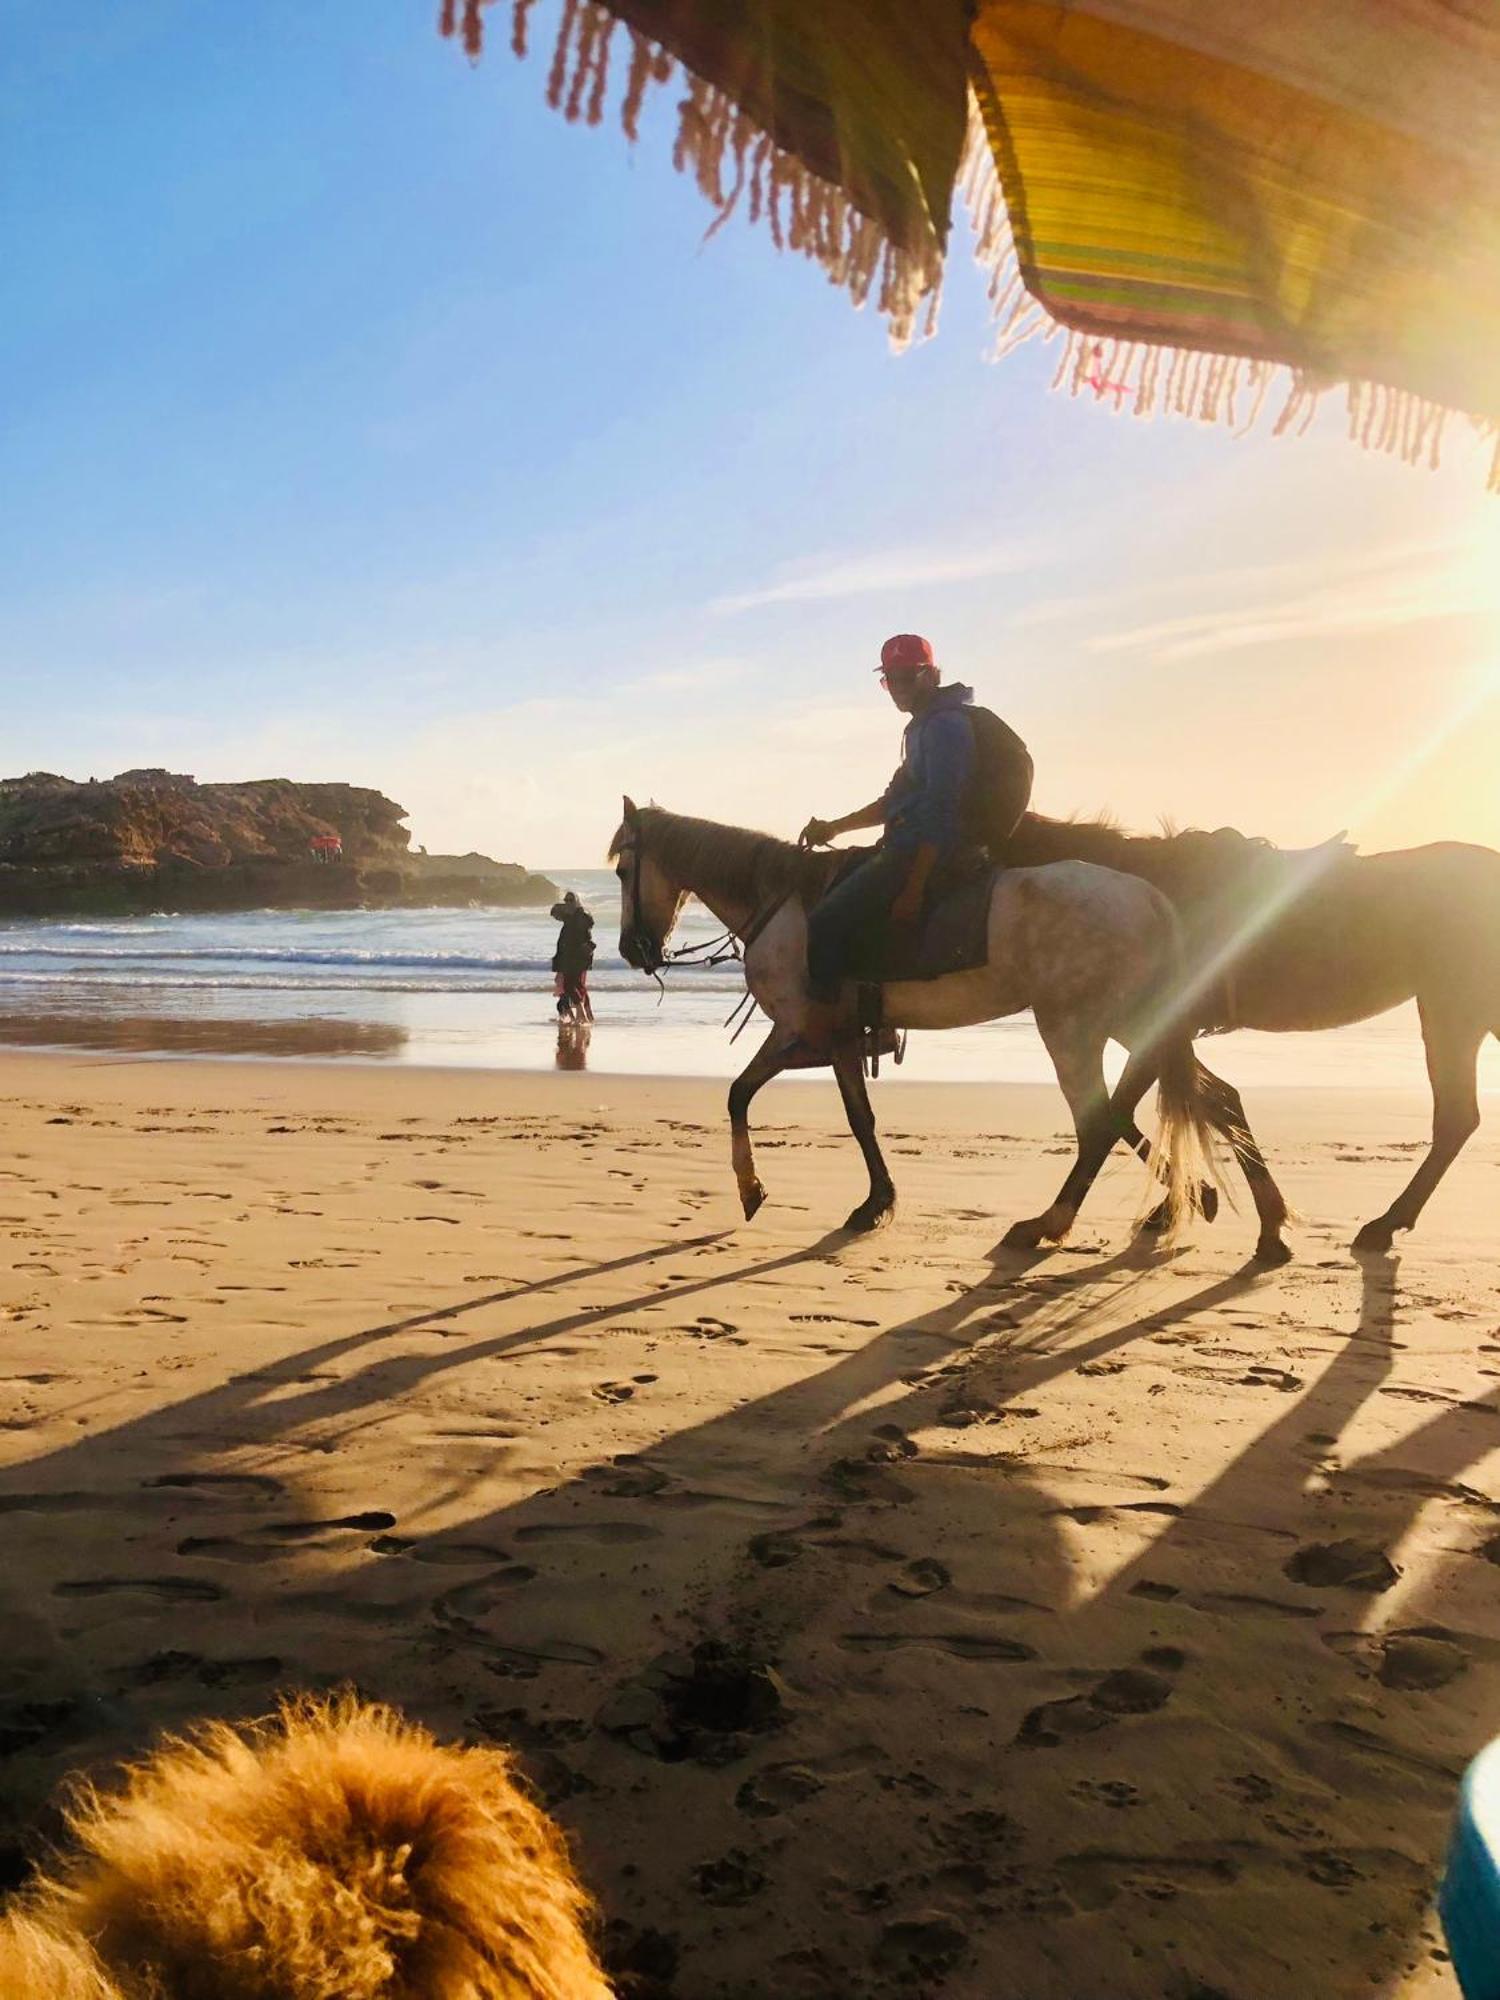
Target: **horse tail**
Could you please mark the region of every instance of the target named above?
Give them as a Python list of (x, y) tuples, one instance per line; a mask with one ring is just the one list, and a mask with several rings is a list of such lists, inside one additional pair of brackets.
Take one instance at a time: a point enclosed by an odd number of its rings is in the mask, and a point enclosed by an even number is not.
[(1170, 1011), (1151, 1039), (1158, 1084), (1158, 1129), (1152, 1160), (1167, 1190), (1161, 1212), (1165, 1235), (1171, 1236), (1188, 1218), (1205, 1212), (1206, 1202), (1225, 1187), (1214, 1147), (1215, 1126), (1202, 1068), (1195, 1057), (1186, 954), (1181, 926), (1175, 912), (1168, 905), (1169, 941), (1157, 1005)]

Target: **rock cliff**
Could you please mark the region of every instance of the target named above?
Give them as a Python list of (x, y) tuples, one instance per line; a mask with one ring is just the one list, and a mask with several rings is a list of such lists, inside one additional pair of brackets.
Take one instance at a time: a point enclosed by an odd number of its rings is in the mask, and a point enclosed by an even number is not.
[(182, 774), (143, 768), (100, 781), (78, 782), (44, 772), (0, 781), (0, 916), (254, 908), (540, 904), (556, 899), (556, 885), (519, 867), (475, 854), (450, 857), (411, 853), (403, 808), (375, 790), (341, 783), (299, 783), (284, 779), (202, 785)]

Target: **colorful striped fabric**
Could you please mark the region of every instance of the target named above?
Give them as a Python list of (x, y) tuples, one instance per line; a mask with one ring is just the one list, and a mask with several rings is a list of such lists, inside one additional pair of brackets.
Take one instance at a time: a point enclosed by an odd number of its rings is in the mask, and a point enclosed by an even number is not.
[(1445, 409), (1500, 419), (1500, 8), (1461, 9), (1427, 0), (1130, 0), (984, 0), (973, 28), (973, 78), (1002, 185), (1024, 290), (1055, 321), (1093, 339), (1074, 342), (1075, 364), (1146, 397), (1161, 377), (1158, 349), (1244, 359), (1260, 369), (1197, 367), (1198, 403), (1226, 404), (1236, 387), (1264, 385), (1270, 364), (1287, 364), (1308, 388), (1340, 380), (1376, 386), (1356, 396), (1355, 415), (1366, 439), (1415, 457), (1435, 446)]
[[(1061, 381), (1144, 415), (1159, 407), (1238, 425), (1252, 417), (1284, 370), (1279, 428), (1294, 426), (1329, 384), (1347, 383), (1352, 430), (1362, 443), (1416, 460), (1436, 456), (1446, 415), (1458, 410), (1493, 432), (1500, 423), (1500, 0), (920, 0), (563, 0), (550, 97), (571, 116), (600, 116), (616, 30), (630, 42), (624, 121), (631, 132), (644, 90), (685, 71), (678, 157), (723, 215), (740, 200), (784, 243), (816, 259), (860, 301), (873, 294), (903, 337), (938, 287), (955, 182), (969, 193), (1007, 337), (1066, 330)], [(478, 53), (488, 0), (444, 0), (444, 23)], [(511, 0), (517, 48), (536, 0)], [(972, 100), (977, 109), (967, 163), (959, 163)]]

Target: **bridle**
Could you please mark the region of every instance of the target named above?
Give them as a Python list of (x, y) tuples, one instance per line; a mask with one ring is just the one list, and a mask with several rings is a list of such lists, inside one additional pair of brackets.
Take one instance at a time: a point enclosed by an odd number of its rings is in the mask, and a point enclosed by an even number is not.
[(630, 836), (628, 850), (623, 844), (618, 853), (629, 856), (632, 923), (628, 936), (640, 958), (643, 969), (661, 985), (661, 972), (677, 965), (695, 965), (704, 969), (743, 959), (745, 949), (756, 938), (780, 902), (759, 913), (748, 928), (743, 939), (728, 927), (719, 936), (668, 951), (664, 941), (658, 943), (646, 929), (641, 916), (641, 880), (645, 838), (638, 819), (627, 822)]
[[(641, 969), (660, 981), (660, 972), (669, 960), (664, 948), (649, 936), (644, 927), (641, 916), (641, 884), (644, 838), (638, 821), (629, 821), (630, 838), (628, 851), (631, 865), (630, 900), (632, 922), (628, 938), (639, 957)], [(627, 850), (623, 846), (619, 851), (623, 857)], [(622, 945), (626, 940), (626, 934), (622, 934)]]

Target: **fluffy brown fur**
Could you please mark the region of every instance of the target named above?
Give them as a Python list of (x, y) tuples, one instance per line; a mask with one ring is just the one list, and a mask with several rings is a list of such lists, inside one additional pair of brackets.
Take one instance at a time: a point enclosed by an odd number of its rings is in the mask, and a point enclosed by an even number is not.
[(0, 1924), (0, 1997), (24, 2000), (610, 2000), (610, 1991), (584, 1933), (590, 1909), (559, 1832), (515, 1783), (510, 1758), (501, 1750), (445, 1747), (392, 1711), (346, 1699), (289, 1704), (274, 1721), (237, 1729), (217, 1723), (162, 1746), (111, 1794), (81, 1788), (67, 1812), (73, 1850)]

